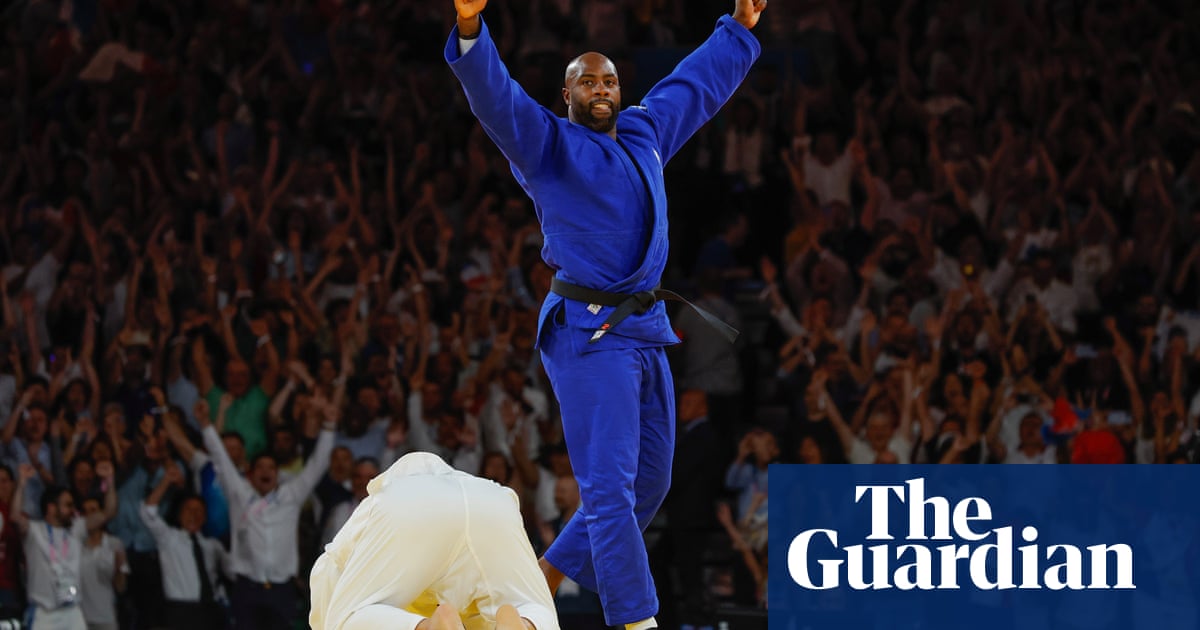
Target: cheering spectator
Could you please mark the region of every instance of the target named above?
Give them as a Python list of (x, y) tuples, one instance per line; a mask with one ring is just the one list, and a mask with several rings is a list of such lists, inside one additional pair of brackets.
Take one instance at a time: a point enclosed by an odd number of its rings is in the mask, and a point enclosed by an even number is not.
[(158, 543), (166, 600), (166, 616), (169, 627), (184, 630), (191, 628), (221, 628), (225, 626), (221, 605), (217, 599), (220, 572), (225, 565), (226, 553), (221, 542), (200, 535), (200, 530), (206, 519), (204, 499), (191, 494), (179, 503), (177, 527), (169, 526), (159, 513), (159, 506), (171, 486), (178, 488), (185, 485), (185, 478), (182, 470), (174, 464), (167, 466), (166, 473), (142, 505), (141, 516)]
[[(74, 499), (65, 487), (50, 486), (41, 494), (40, 511), (45, 520), (31, 520), (23, 512), (15, 511), (10, 514), (11, 523), (16, 526), (24, 540), (28, 596), (35, 609), (32, 614), (33, 628), (60, 627), (81, 630), (87, 626), (81, 609), (82, 561), (90, 531), (100, 534), (100, 528), (116, 514), (117, 506), (113, 466), (106, 463), (98, 472), (106, 484), (103, 511), (95, 511), (83, 518), (76, 518)], [(30, 465), (25, 463), (20, 469), (13, 504), (19, 504), (29, 480), (39, 473)]]
[(293, 582), (298, 570), (299, 561), (296, 535), (301, 507), (327, 469), (335, 435), (337, 411), (327, 407), (321, 433), (313, 452), (301, 473), (284, 484), (279, 484), (277, 463), (269, 455), (261, 454), (252, 460), (247, 478), (243, 477), (224, 450), (222, 440), (208, 418), (208, 410), (201, 406), (195, 411), (202, 430), (204, 443), (213, 458), (218, 478), (230, 501), (231, 533), (231, 571), (236, 577), (231, 597), (235, 622), (238, 626), (282, 629), (290, 626), (295, 615), (296, 588)]
[(88, 518), (102, 513), (101, 500), (94, 496), (86, 496), (83, 500), (83, 516), (88, 524), (87, 538), (84, 542), (80, 568), (80, 606), (89, 630), (114, 630), (118, 629), (117, 595), (125, 591), (130, 570), (123, 545), (119, 539), (103, 531), (103, 521)]

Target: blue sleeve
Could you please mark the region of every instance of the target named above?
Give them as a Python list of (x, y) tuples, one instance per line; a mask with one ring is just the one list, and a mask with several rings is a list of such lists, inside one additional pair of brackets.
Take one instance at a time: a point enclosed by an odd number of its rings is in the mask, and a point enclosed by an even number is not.
[(705, 42), (682, 61), (673, 72), (652, 88), (641, 103), (654, 121), (664, 162), (670, 159), (696, 131), (714, 117), (738, 88), (761, 53), (761, 45), (751, 33), (728, 14), (720, 18), (716, 30)]
[(486, 24), (483, 23), (477, 41), (466, 54), (460, 54), (458, 28), (454, 26), (445, 49), (445, 59), (462, 85), (471, 109), (488, 135), (497, 145), (516, 170), (525, 175), (535, 172), (552, 145), (556, 128), (556, 119), (550, 111), (533, 100), (509, 74), (500, 57)]

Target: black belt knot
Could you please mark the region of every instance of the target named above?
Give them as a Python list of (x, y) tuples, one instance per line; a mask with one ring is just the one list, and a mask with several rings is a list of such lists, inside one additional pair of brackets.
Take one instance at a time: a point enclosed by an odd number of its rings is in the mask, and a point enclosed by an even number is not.
[(637, 301), (638, 306), (634, 312), (637, 314), (643, 314), (649, 310), (658, 300), (655, 291), (643, 291), (632, 294), (630, 298)]
[(622, 321), (633, 314), (645, 314), (657, 301), (664, 300), (681, 302), (692, 309), (703, 319), (720, 333), (731, 343), (737, 340), (739, 332), (712, 314), (696, 306), (675, 292), (659, 288), (628, 294), (614, 293), (596, 290), (566, 282), (558, 278), (552, 278), (551, 290), (565, 298), (593, 305), (616, 307), (592, 336), (588, 343), (595, 343)]

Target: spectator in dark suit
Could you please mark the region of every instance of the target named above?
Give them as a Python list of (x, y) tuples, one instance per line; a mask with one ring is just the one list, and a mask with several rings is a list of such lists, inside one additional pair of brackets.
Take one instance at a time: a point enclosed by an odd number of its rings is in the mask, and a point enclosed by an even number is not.
[(720, 487), (724, 463), (717, 434), (708, 418), (707, 396), (702, 390), (689, 389), (682, 392), (678, 406), (679, 421), (676, 451), (672, 469), (673, 484), (664, 504), (667, 520), (666, 536), (660, 544), (660, 552), (669, 556), (677, 571), (683, 599), (678, 602), (683, 624), (703, 620), (707, 606), (703, 576), (703, 551), (709, 534), (716, 530), (715, 508), (716, 492)]

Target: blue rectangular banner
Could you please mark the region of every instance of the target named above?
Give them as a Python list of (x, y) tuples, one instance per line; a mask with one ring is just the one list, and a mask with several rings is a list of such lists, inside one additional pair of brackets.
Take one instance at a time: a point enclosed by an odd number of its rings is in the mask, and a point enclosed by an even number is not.
[(1013, 630), (1198, 630), (1200, 622), (1200, 468), (1189, 466), (931, 466), (773, 465), (769, 471), (769, 622), (771, 630)]

